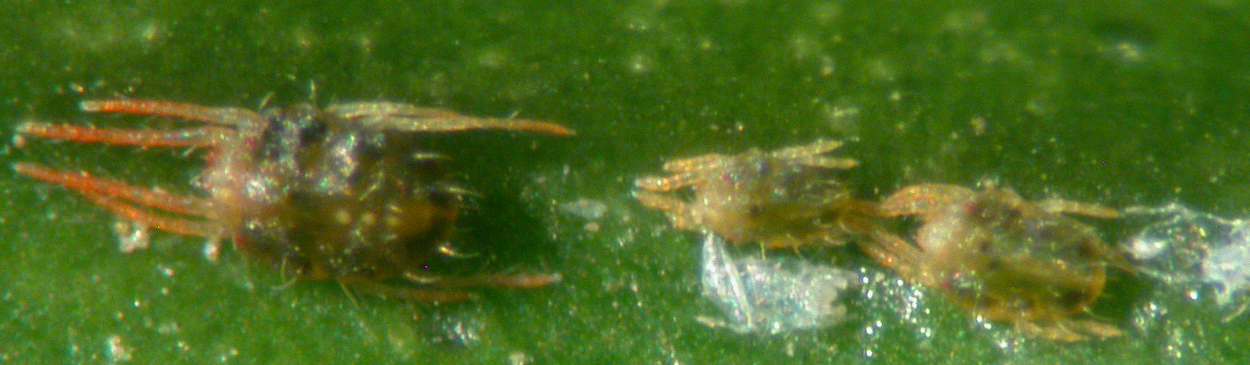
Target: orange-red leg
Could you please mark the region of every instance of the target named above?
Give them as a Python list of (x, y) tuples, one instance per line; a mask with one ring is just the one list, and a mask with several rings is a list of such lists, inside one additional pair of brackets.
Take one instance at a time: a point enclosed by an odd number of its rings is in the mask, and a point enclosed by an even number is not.
[(47, 182), (60, 185), (80, 193), (98, 205), (121, 217), (161, 230), (180, 234), (213, 237), (219, 236), (221, 229), (215, 224), (196, 220), (163, 216), (127, 203), (125, 201), (171, 213), (203, 217), (208, 218), (207, 208), (212, 204), (206, 199), (177, 195), (150, 189), (141, 188), (114, 180), (89, 176), (84, 173), (74, 173), (50, 169), (33, 164), (20, 163), (13, 165), (16, 172)]
[(138, 187), (115, 180), (91, 176), (84, 173), (75, 173), (47, 168), (39, 165), (24, 163), (16, 163), (13, 168), (20, 173), (47, 182), (64, 186), (83, 194), (91, 194), (128, 200), (138, 204), (178, 214), (201, 216), (206, 216), (205, 209), (211, 204), (209, 200), (200, 198), (178, 195), (150, 189)]
[(25, 123), (17, 127), (17, 132), (43, 138), (65, 140), (84, 143), (102, 143), (118, 145), (128, 145), (150, 147), (212, 147), (234, 133), (232, 129), (217, 127), (209, 127), (169, 130), (139, 130), (108, 128), (62, 124)]
[(215, 238), (220, 236), (221, 230), (217, 225), (207, 222), (181, 218), (176, 218), (159, 215), (126, 203), (121, 202), (116, 199), (96, 194), (84, 193), (83, 195), (96, 204), (124, 219), (136, 222), (152, 228), (177, 234), (199, 236), (209, 238)]
[(199, 105), (150, 100), (95, 100), (82, 102), (81, 107), (84, 111), (92, 112), (163, 116), (223, 125), (238, 126), (259, 123), (261, 119), (260, 115), (250, 110), (226, 107), (208, 107)]

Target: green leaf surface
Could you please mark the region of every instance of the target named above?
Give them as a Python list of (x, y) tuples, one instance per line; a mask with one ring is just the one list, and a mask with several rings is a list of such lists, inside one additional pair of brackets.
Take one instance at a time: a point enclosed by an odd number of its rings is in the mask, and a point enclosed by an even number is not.
[[(1118, 207), (1174, 202), (1229, 217), (1250, 216), (1250, 144), (1243, 132), (1250, 121), (1250, 6), (1234, 1), (662, 1), (197, 1), (13, 1), (0, 4), (0, 111), (0, 164), (29, 161), (194, 195), (202, 152), (39, 141), (15, 136), (12, 127), (27, 120), (152, 128), (180, 125), (164, 119), (89, 115), (77, 111), (81, 100), (123, 97), (242, 107), (383, 100), (450, 108), (467, 114), (551, 120), (579, 131), (572, 139), (487, 132), (430, 136), (430, 148), (450, 156), (456, 181), (477, 191), (459, 225), (458, 242), (484, 256), (447, 266), (453, 271), (559, 272), (563, 283), (535, 290), (486, 290), (479, 302), (438, 306), (350, 295), (333, 283), (295, 282), (226, 248), (216, 262), (205, 259), (203, 239), (155, 233), (151, 249), (119, 253), (112, 215), (68, 191), (3, 170), (0, 180), (0, 359), (23, 363), (337, 363), (732, 364), (769, 363), (908, 364), (1234, 364), (1250, 359), (1250, 314), (1225, 321), (1202, 289), (1169, 286), (1129, 273), (1115, 273), (1093, 313), (1127, 332), (1122, 338), (1066, 344), (1022, 338), (1005, 323), (983, 323), (943, 300), (939, 290), (913, 287), (850, 248), (816, 248), (774, 253), (838, 265), (864, 274), (864, 285), (847, 302), (851, 317), (836, 327), (764, 337), (705, 327), (696, 317), (717, 314), (715, 305), (699, 296), (697, 233), (671, 229), (666, 217), (631, 200), (633, 178), (660, 173), (664, 159), (805, 144), (819, 138), (847, 140), (841, 152), (862, 162), (846, 176), (861, 199), (878, 199), (903, 186), (924, 182), (971, 186), (988, 177), (1030, 199), (1057, 197)], [(1114, 221), (1098, 223), (1106, 241), (1123, 242), (1134, 228)]]

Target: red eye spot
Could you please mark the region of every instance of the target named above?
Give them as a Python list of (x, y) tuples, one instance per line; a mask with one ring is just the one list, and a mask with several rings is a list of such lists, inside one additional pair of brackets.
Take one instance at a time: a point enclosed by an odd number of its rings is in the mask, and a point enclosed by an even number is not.
[(963, 205), (963, 209), (966, 214), (973, 215), (980, 215), (984, 209), (984, 205), (977, 202), (969, 202)]

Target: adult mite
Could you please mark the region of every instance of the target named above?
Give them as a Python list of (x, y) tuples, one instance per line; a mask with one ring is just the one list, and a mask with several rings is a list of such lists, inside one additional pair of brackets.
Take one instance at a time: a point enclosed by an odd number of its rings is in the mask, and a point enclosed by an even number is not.
[(481, 286), (524, 288), (544, 286), (561, 280), (559, 274), (485, 274), (463, 277), (444, 277), (426, 271), (426, 264), (446, 253), (465, 190), (449, 180), (441, 155), (421, 149), (415, 134), (491, 129), (568, 136), (576, 132), (551, 122), (471, 117), (447, 110), (384, 102), (342, 103), (321, 109), (306, 104), (260, 111), (147, 100), (101, 100), (82, 102), (83, 111), (166, 117), (202, 123), (182, 129), (154, 130), (103, 128), (65, 124), (25, 123), (16, 128), (19, 134), (49, 139), (121, 145), (203, 149), (206, 166), (196, 183), (205, 196), (179, 195), (78, 172), (63, 171), (29, 163), (16, 163), (13, 168), (19, 173), (73, 190), (124, 220), (139, 226), (212, 240), (231, 239), (240, 255), (279, 269), (291, 277), (302, 280), (333, 280), (358, 291), (418, 301), (449, 302), (470, 299), (473, 295), (460, 289)]

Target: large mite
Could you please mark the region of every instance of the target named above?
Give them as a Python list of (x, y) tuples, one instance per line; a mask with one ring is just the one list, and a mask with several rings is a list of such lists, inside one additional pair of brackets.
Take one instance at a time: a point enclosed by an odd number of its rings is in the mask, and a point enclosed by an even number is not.
[(474, 297), (461, 289), (480, 286), (537, 287), (561, 280), (558, 274), (505, 275), (493, 274), (446, 278), (426, 271), (425, 265), (446, 252), (465, 189), (450, 181), (440, 155), (422, 150), (414, 138), (415, 134), (490, 129), (567, 136), (575, 132), (552, 122), (470, 117), (447, 110), (384, 102), (338, 104), (320, 110), (308, 104), (255, 111), (228, 107), (213, 107), (149, 100), (102, 100), (82, 102), (83, 111), (167, 117), (202, 123), (188, 128), (171, 130), (136, 130), (62, 124), (24, 123), (16, 129), (21, 134), (50, 139), (148, 147), (204, 148), (206, 164), (197, 184), (206, 196), (178, 195), (77, 172), (62, 171), (28, 163), (14, 164), (16, 172), (76, 191), (94, 203), (137, 226), (213, 240), (231, 239), (240, 255), (282, 270), (288, 276), (302, 280), (333, 280), (358, 291), (416, 301), (449, 302)]

